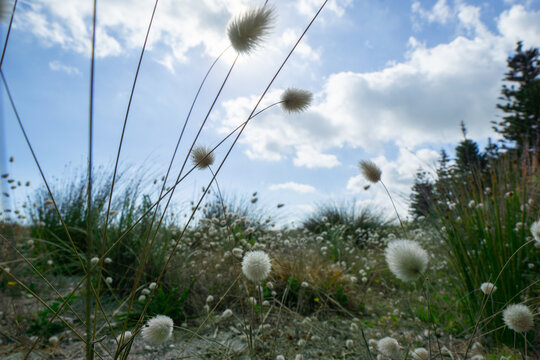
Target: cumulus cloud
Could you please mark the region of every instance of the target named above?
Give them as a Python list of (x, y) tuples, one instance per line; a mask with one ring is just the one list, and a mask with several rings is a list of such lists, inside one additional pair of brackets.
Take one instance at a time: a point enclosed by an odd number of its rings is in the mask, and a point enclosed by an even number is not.
[[(338, 157), (327, 152), (346, 146), (362, 149), (370, 153), (380, 153), (388, 143), (413, 149), (428, 144), (452, 144), (461, 139), (459, 124), (462, 120), (466, 123), (471, 139), (483, 139), (493, 135), (490, 121), (495, 119), (497, 114), (496, 104), (500, 91), (500, 80), (505, 71), (507, 56), (515, 45), (514, 38), (525, 37), (533, 45), (540, 46), (540, 31), (529, 31), (527, 26), (540, 27), (540, 12), (526, 12), (522, 6), (515, 6), (501, 14), (498, 23), (500, 34), (490, 32), (480, 20), (480, 9), (460, 2), (455, 14), (462, 27), (470, 30), (470, 36), (458, 35), (450, 42), (428, 47), (411, 36), (405, 61), (391, 63), (381, 70), (372, 72), (342, 72), (329, 75), (323, 88), (315, 97), (316, 101), (309, 111), (294, 117), (289, 117), (277, 110), (268, 111), (250, 124), (243, 140), (247, 147), (246, 152), (250, 157), (275, 161), (293, 157), (294, 165), (310, 167), (332, 167), (340, 164)], [(223, 122), (231, 126), (236, 123), (240, 113), (245, 117), (249, 107), (255, 103), (255, 98), (239, 98), (223, 104), (228, 115)], [(275, 91), (266, 99), (269, 103), (277, 99), (279, 95)], [(523, 31), (513, 24), (523, 23)]]
[(300, 193), (312, 193), (316, 191), (315, 187), (306, 184), (302, 184), (294, 182), (288, 182), (286, 183), (270, 185), (268, 189), (272, 191), (285, 190), (289, 190), (294, 191)]
[[(195, 48), (200, 48), (204, 54), (214, 57), (223, 51), (229, 44), (225, 31), (228, 21), (234, 16), (254, 4), (249, 0), (161, 0), (158, 4), (147, 47), (147, 51), (154, 51), (155, 60), (173, 72), (175, 63), (189, 61), (188, 52)], [(75, 0), (36, 0), (22, 5), (15, 18), (15, 25), (17, 29), (30, 32), (46, 46), (59, 46), (68, 51), (73, 51), (80, 54), (90, 54), (91, 38), (92, 3)], [(118, 56), (130, 51), (139, 50), (142, 46), (153, 9), (154, 1), (144, 0), (116, 0), (113, 1), (98, 2), (98, 11), (96, 41), (96, 53), (98, 57)], [(287, 24), (282, 24), (287, 30), (272, 33), (269, 39), (268, 47), (275, 57), (282, 57), (284, 50), (289, 48), (302, 31)], [(320, 50), (311, 48), (304, 40), (300, 45), (297, 52), (302, 59), (317, 60), (320, 56)], [(340, 14), (345, 5), (340, 1), (331, 3), (328, 7), (333, 15)], [(282, 4), (280, 11), (300, 11), (295, 4)], [(300, 9), (305, 10), (311, 2), (307, 1)]]
[[(382, 167), (384, 180), (391, 191), (401, 199), (400, 212), (406, 213), (408, 196), (417, 169), (437, 159), (440, 153), (430, 148), (454, 144), (463, 138), (458, 128), (461, 120), (466, 123), (469, 137), (478, 140), (494, 136), (490, 121), (495, 119), (498, 113), (496, 108), (507, 57), (513, 49), (517, 39), (524, 39), (528, 46), (540, 46), (540, 11), (527, 11), (523, 6), (517, 5), (501, 13), (496, 20), (498, 32), (490, 31), (481, 20), (481, 8), (457, 1), (452, 9), (445, 1), (438, 1), (433, 10), (433, 21), (442, 21), (447, 16), (452, 18), (460, 35), (448, 42), (428, 47), (415, 37), (410, 38), (405, 60), (388, 64), (381, 70), (370, 72), (338, 72), (327, 77), (321, 90), (316, 94), (313, 106), (305, 113), (290, 118), (276, 108), (263, 113), (249, 125), (243, 140), (245, 151), (251, 158), (278, 161), (291, 158), (296, 166), (311, 167), (332, 167), (341, 165), (337, 150), (345, 147), (360, 148), (370, 155), (385, 153), (389, 144), (399, 149), (396, 157), (380, 156), (372, 159)], [(224, 104), (227, 115), (223, 121), (230, 126), (238, 123), (239, 114), (245, 114), (256, 99), (246, 97), (232, 100)], [(346, 190), (363, 195), (365, 181), (358, 175), (349, 179)], [(369, 191), (375, 198), (368, 200), (383, 206), (391, 206), (383, 190), (374, 185)], [(279, 99), (279, 90), (269, 94), (268, 104)]]
[(503, 12), (500, 16), (498, 22), (498, 29), (506, 41), (514, 44), (521, 39), (526, 47), (537, 46), (540, 44), (540, 11), (528, 11), (521, 5), (517, 5)]

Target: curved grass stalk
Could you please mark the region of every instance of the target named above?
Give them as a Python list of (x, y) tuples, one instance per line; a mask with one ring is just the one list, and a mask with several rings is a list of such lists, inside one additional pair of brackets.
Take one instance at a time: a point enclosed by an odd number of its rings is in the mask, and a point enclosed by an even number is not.
[(2, 53), (0, 60), (0, 69), (1, 69), (3, 64), (4, 58), (6, 51), (10, 34), (12, 26), (16, 8), (17, 6), (18, 0), (15, 0), (14, 3), (11, 14), (7, 32), (6, 35), (3, 48)]
[[(90, 71), (89, 105), (88, 136), (88, 168), (87, 191), (87, 226), (86, 237), (87, 241), (86, 246), (86, 263), (90, 265), (92, 254), (93, 242), (92, 189), (93, 144), (93, 113), (94, 91), (94, 75), (95, 53), (96, 20), (97, 10), (97, 0), (93, 0), (92, 36)], [(94, 357), (94, 339), (95, 325), (93, 328), (91, 322), (92, 292), (92, 277), (90, 271), (86, 279), (85, 294), (85, 312), (86, 334), (86, 356), (87, 360), (92, 360)], [(98, 318), (94, 318), (95, 323)], [(97, 314), (97, 306), (96, 311)]]
[[(145, 265), (155, 240), (169, 204), (174, 193), (175, 188), (173, 188), (168, 199), (162, 214), (156, 227), (156, 230), (149, 244), (148, 243), (152, 229), (149, 229), (148, 235), (145, 240), (145, 244), (143, 247), (143, 258), (139, 265), (134, 284), (135, 289), (138, 285)], [(178, 175), (177, 180), (181, 175), (193, 148), (217, 101), (238, 59), (238, 55), (237, 55), (228, 72), (205, 117), (193, 141)], [(127, 312), (126, 320), (124, 323), (123, 332), (126, 329), (130, 311), (132, 307), (135, 295), (136, 293), (132, 292)], [(154, 292), (157, 287), (157, 285), (150, 295), (147, 303), (141, 314), (139, 321), (141, 321), (145, 314), (147, 307)], [(177, 242), (172, 253), (169, 257), (162, 270), (161, 274), (163, 274), (179, 242)], [(201, 199), (206, 195), (207, 189)], [(187, 225), (182, 234), (186, 231)], [(214, 180), (215, 176), (211, 179)]]
[[(486, 298), (482, 304), (480, 312), (471, 336), (467, 344), (464, 358), (467, 358), (468, 353), (472, 344), (472, 341), (478, 329), (482, 315), (488, 302)], [(496, 284), (500, 277), (512, 258), (522, 249), (535, 241), (533, 238), (532, 240), (528, 241), (521, 246), (509, 257), (500, 271), (497, 276), (493, 283)]]
[[(104, 231), (100, 249), (100, 257), (104, 257), (105, 245), (107, 241), (107, 234), (110, 211), (114, 188), (118, 169), (119, 161), (129, 114), (133, 98), (136, 85), (142, 62), (148, 40), (151, 28), (159, 0), (155, 0), (151, 17), (148, 25), (144, 42), (139, 59), (132, 86), (125, 116), (119, 144), (112, 178), (105, 223)], [(97, 287), (97, 297), (99, 297), (101, 287), (102, 267), (101, 265), (98, 272)], [(94, 313), (94, 318), (93, 333), (95, 333), (97, 324), (97, 307)]]

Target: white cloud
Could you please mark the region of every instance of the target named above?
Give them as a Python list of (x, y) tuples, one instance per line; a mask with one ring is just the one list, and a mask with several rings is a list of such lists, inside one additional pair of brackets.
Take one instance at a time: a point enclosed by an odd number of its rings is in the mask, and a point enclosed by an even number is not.
[[(329, 75), (322, 91), (314, 96), (318, 100), (306, 114), (288, 115), (277, 109), (271, 109), (260, 115), (249, 124), (241, 141), (248, 146), (246, 152), (250, 158), (277, 161), (295, 154), (295, 165), (312, 167), (318, 163), (328, 167), (340, 164), (336, 156), (324, 154), (332, 149), (345, 146), (360, 147), (371, 153), (380, 152), (385, 144), (392, 142), (413, 148), (424, 143), (449, 143), (460, 139), (459, 122), (464, 119), (468, 127), (470, 136), (474, 138), (482, 138), (491, 133), (490, 120), (494, 119), (496, 112), (495, 104), (500, 90), (500, 77), (504, 72), (507, 49), (497, 36), (489, 35), (472, 39), (459, 37), (449, 43), (427, 48), (418, 44), (409, 50), (408, 61), (392, 64), (380, 71), (365, 73), (344, 72)], [(226, 111), (221, 130), (225, 132), (245, 120), (256, 100), (254, 96), (234, 99), (223, 104)], [(273, 91), (266, 100), (268, 104), (278, 99), (281, 91)]]
[[(310, 17), (314, 15), (316, 11), (318, 11), (323, 1), (319, 0), (298, 0), (296, 3), (297, 10), (302, 14)], [(330, 0), (325, 7), (324, 11), (330, 11), (334, 13), (338, 16), (343, 16), (347, 7), (351, 6), (353, 2), (352, 0)]]
[(453, 14), (452, 9), (447, 5), (446, 0), (438, 0), (434, 5), (431, 10), (426, 10), (422, 8), (420, 2), (418, 1), (413, 2), (412, 7), (413, 14), (418, 14), (421, 18), (430, 22), (436, 22), (444, 24), (450, 19)]
[(294, 182), (286, 182), (288, 183), (276, 184), (269, 186), (269, 190), (273, 191), (284, 190), (290, 190), (301, 193), (312, 193), (316, 191), (315, 187), (306, 184), (302, 184)]
[(340, 165), (340, 163), (335, 155), (327, 154), (323, 154), (318, 151), (313, 147), (309, 145), (301, 145), (296, 148), (296, 156), (293, 160), (294, 165), (299, 166), (304, 166), (308, 168), (331, 168)]
[[(189, 61), (188, 52), (197, 47), (205, 54), (214, 57), (229, 45), (225, 29), (230, 19), (253, 3), (249, 0), (161, 0), (158, 4), (147, 46), (147, 51), (154, 51), (154, 59), (172, 72), (176, 63)], [(46, 46), (59, 46), (63, 49), (81, 54), (90, 54), (92, 9), (91, 2), (81, 2), (77, 0), (37, 0), (21, 5), (15, 18), (15, 26), (20, 30), (31, 32)], [(137, 51), (141, 49), (153, 9), (154, 1), (146, 0), (117, 0), (98, 2), (96, 45), (96, 53), (98, 57), (118, 56), (130, 51)], [(275, 31), (271, 33), (265, 47), (270, 53), (266, 58), (282, 58), (284, 53), (296, 40), (300, 30), (291, 28), (290, 24), (279, 24), (285, 27), (285, 31)], [(312, 49), (304, 39), (296, 50), (302, 60), (319, 60), (320, 50)], [(296, 11), (296, 4), (281, 4), (280, 11)], [(344, 7), (337, 4), (328, 6), (336, 12)], [(235, 57), (232, 50), (225, 55), (230, 60)]]
[(523, 40), (525, 47), (538, 46), (540, 43), (540, 11), (528, 11), (521, 5), (517, 5), (503, 12), (498, 19), (498, 27), (499, 31), (507, 41), (514, 45), (518, 40)]
[(57, 61), (50, 61), (49, 64), (49, 68), (54, 71), (61, 71), (66, 73), (70, 75), (80, 75), (80, 72), (78, 68), (64, 64), (59, 61), (55, 60)]

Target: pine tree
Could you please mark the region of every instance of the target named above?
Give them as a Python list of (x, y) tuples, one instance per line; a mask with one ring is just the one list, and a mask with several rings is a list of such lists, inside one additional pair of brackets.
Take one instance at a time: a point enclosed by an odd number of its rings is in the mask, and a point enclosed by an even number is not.
[(538, 48), (533, 48), (524, 51), (522, 48), (522, 42), (517, 42), (516, 54), (508, 58), (507, 63), (509, 70), (505, 75), (505, 80), (511, 83), (508, 87), (505, 83), (502, 87), (500, 100), (504, 100), (504, 104), (498, 104), (497, 108), (503, 111), (505, 115), (501, 121), (497, 122), (493, 121), (495, 131), (503, 135), (504, 139), (514, 142), (519, 152), (525, 148), (536, 151), (540, 151), (540, 56)]
[(434, 199), (433, 190), (433, 183), (429, 179), (426, 172), (420, 169), (419, 169), (416, 174), (415, 180), (411, 190), (412, 190), (410, 197), (411, 202), (410, 207), (410, 212), (414, 217), (423, 216), (427, 216), (432, 213), (433, 205), (433, 197)]
[(458, 145), (455, 150), (456, 152), (456, 162), (457, 170), (463, 174), (469, 173), (472, 169), (484, 170), (486, 166), (486, 156), (480, 152), (477, 143), (470, 139), (467, 139), (467, 131), (464, 123), (462, 120), (461, 124), (461, 128), (464, 139)]

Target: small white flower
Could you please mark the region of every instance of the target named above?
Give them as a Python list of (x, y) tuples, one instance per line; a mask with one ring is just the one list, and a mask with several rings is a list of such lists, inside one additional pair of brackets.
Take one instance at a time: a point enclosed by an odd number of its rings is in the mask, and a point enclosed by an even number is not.
[(146, 296), (145, 295), (141, 295), (138, 297), (138, 301), (140, 302), (144, 302), (146, 300)]
[(285, 357), (282, 355), (277, 355), (276, 358), (276, 360), (285, 360)]
[(142, 336), (145, 341), (151, 344), (160, 344), (168, 340), (172, 335), (174, 325), (173, 321), (170, 317), (162, 315), (157, 315), (157, 316), (149, 320), (146, 325), (142, 328), (141, 333)]
[(309, 286), (309, 283), (308, 283), (304, 281), (301, 283), (301, 287), (306, 288), (310, 287)]
[(112, 259), (108, 257), (107, 256), (104, 260), (105, 263), (108, 264), (112, 263)]
[(148, 287), (151, 291), (152, 290), (157, 286), (157, 283), (155, 282), (151, 282)]
[(512, 330), (519, 333), (526, 332), (532, 329), (534, 324), (533, 314), (530, 309), (526, 306), (522, 304), (512, 304), (507, 307), (503, 312), (503, 318), (505, 325)]
[(490, 295), (497, 290), (497, 288), (493, 283), (489, 282), (485, 282), (481, 284), (480, 288), (483, 293), (487, 295)]
[(112, 277), (107, 277), (105, 280), (106, 283), (110, 285), (110, 283), (111, 285), (113, 281)]
[(468, 204), (468, 207), (472, 209), (474, 209), (476, 204), (474, 200), (470, 200)]
[(92, 257), (90, 261), (92, 265), (94, 265), (98, 263), (99, 262), (99, 258), (97, 257)]
[(212, 295), (208, 295), (207, 299), (206, 300), (207, 303), (210, 303), (214, 301), (214, 297)]
[(345, 346), (348, 348), (352, 348), (354, 344), (354, 341), (351, 339), (347, 339), (345, 343)]
[(145, 295), (149, 295), (151, 292), (152, 291), (146, 288), (145, 288), (141, 290), (141, 294)]
[(48, 261), (47, 259), (47, 265), (50, 265), (48, 266), (53, 265), (53, 260), (49, 259)]

